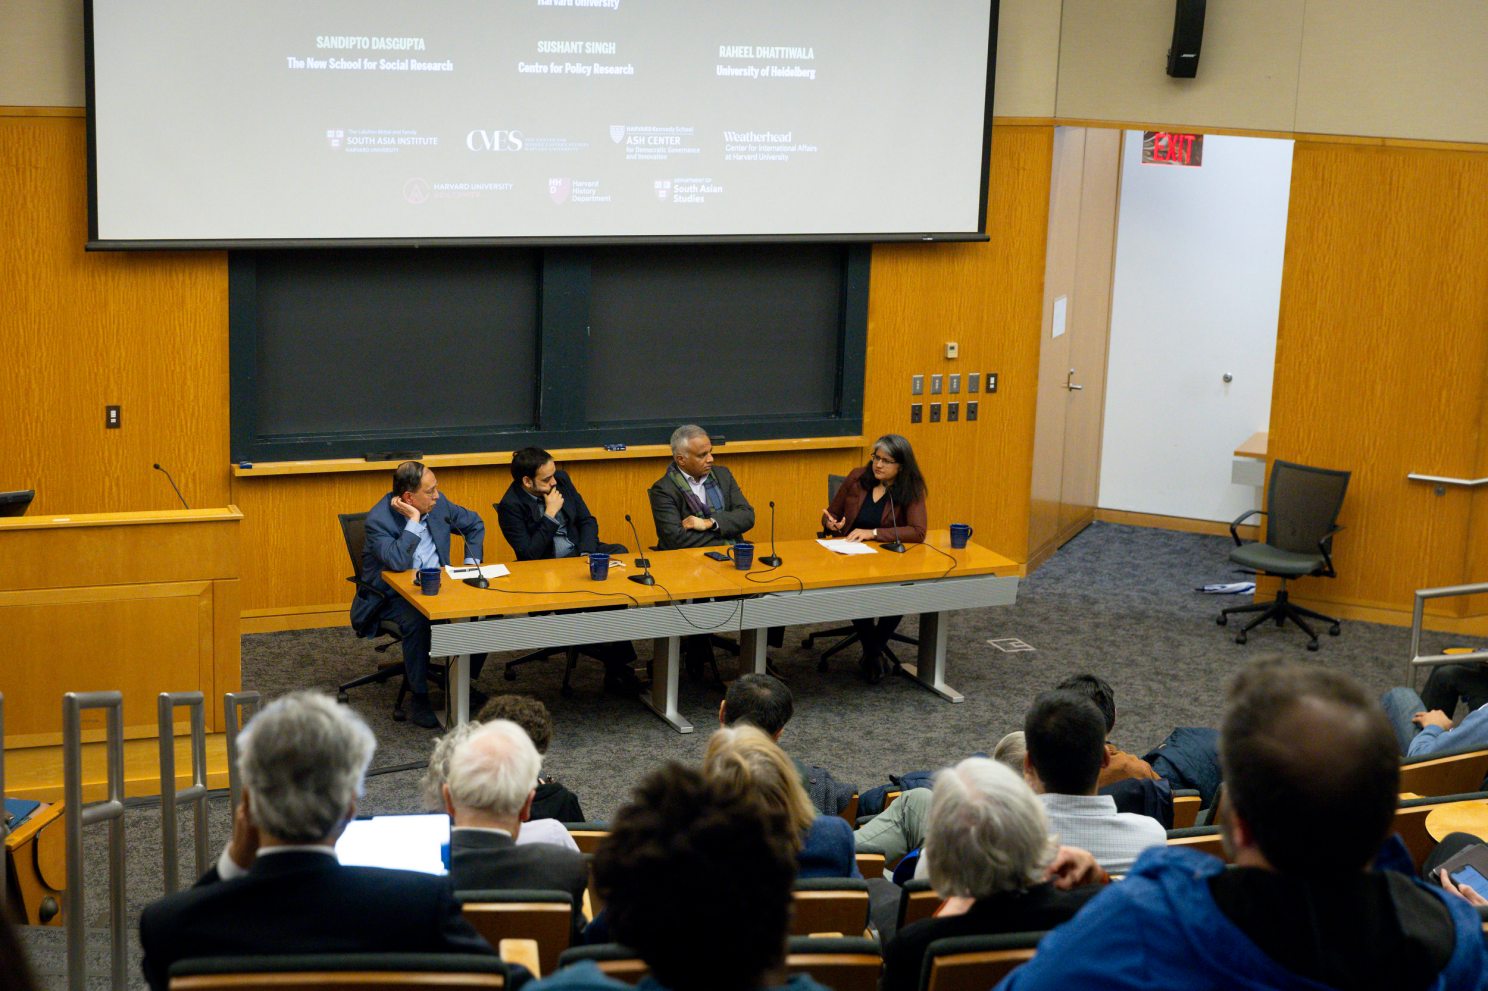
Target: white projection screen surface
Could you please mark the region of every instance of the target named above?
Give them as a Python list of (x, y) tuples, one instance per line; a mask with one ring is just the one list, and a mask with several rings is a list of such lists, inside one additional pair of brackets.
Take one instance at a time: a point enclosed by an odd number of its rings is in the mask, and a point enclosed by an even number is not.
[(983, 237), (997, 0), (747, 0), (736, 4), (691, 0), (89, 0), (87, 13), (92, 247), (190, 247), (272, 242), (603, 241), (630, 239), (972, 239)]

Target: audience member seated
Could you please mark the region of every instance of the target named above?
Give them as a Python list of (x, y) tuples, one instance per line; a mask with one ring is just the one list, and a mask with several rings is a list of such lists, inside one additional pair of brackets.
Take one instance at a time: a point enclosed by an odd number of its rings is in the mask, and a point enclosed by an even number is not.
[[(553, 722), (545, 704), (530, 696), (513, 694), (493, 696), (479, 712), (477, 718), (482, 723), (497, 719), (507, 719), (519, 725), (530, 737), (539, 754), (546, 757), (553, 736)], [(545, 777), (538, 780), (531, 812), (532, 821), (555, 820), (561, 823), (577, 823), (586, 821), (577, 796), (554, 777)]]
[(781, 749), (761, 730), (750, 724), (718, 729), (710, 738), (702, 768), (709, 778), (758, 796), (769, 805), (785, 814), (795, 830), (799, 877), (862, 877), (856, 865), (852, 827), (843, 819), (833, 815), (819, 815), (811, 805), (794, 767)]
[(1454, 728), (1450, 710), (1456, 707), (1456, 697), (1446, 703), (1450, 709), (1428, 708), (1421, 695), (1406, 687), (1397, 687), (1386, 693), (1381, 701), (1395, 735), (1400, 754), (1412, 758), (1470, 750), (1488, 747), (1488, 702), (1474, 709)]
[(1062, 891), (1047, 876), (1055, 853), (1044, 809), (1020, 774), (993, 760), (971, 757), (937, 775), (924, 849), (934, 857), (929, 876), (935, 892), (949, 900), (936, 917), (916, 922), (900, 931), (886, 947), (882, 991), (918, 991), (924, 953), (933, 940), (955, 936), (1047, 930), (1069, 919), (1101, 888), (1093, 883)]
[(1235, 680), (1222, 726), (1221, 753), (1227, 795), (1222, 827), (1236, 867), (1230, 871), (1216, 858), (1177, 846), (1143, 853), (1131, 873), (1043, 940), (1035, 957), (998, 985), (1004, 991), (1097, 987), (1146, 991), (1248, 988), (1297, 989), (1463, 989), (1484, 987), (1488, 972), (1479, 916), (1466, 902), (1413, 877), (1410, 862), (1397, 838), (1385, 843), (1397, 802), (1399, 763), (1389, 724), (1360, 686), (1343, 674), (1311, 666), (1273, 661), (1252, 664)]
[(1454, 713), (1459, 700), (1463, 701), (1470, 712), (1488, 704), (1488, 666), (1480, 663), (1448, 664), (1433, 667), (1421, 692), (1424, 710), (1441, 710), (1450, 716)]
[[(779, 679), (768, 674), (750, 673), (735, 679), (729, 686), (719, 709), (719, 726), (730, 727), (741, 721), (760, 728), (778, 744), (785, 728), (793, 714), (793, 697), (789, 688)], [(838, 782), (825, 768), (806, 765), (793, 755), (789, 755), (816, 811), (823, 814), (840, 814), (857, 790), (855, 785)]]
[(1021, 729), (1007, 734), (996, 744), (992, 753), (992, 758), (1008, 767), (1021, 776), (1022, 774), (1027, 751), (1024, 733)]
[[(594, 874), (599, 895), (607, 906), (615, 938), (639, 954), (652, 973), (641, 985), (649, 991), (754, 991), (781, 986), (792, 991), (826, 991), (805, 974), (785, 979), (784, 962), (795, 874), (797, 833), (783, 809), (768, 806), (757, 795), (673, 762), (648, 776), (637, 788), (631, 803), (617, 813), (595, 855)], [(630, 991), (630, 986), (604, 974), (590, 961), (563, 969), (532, 986), (533, 991)]]
[(1118, 812), (1113, 798), (1096, 793), (1099, 776), (1111, 759), (1105, 744), (1105, 719), (1094, 703), (1079, 693), (1058, 690), (1038, 696), (1025, 718), (1025, 778), (1044, 804), (1052, 832), (1064, 843), (1090, 851), (1106, 872), (1124, 873), (1144, 849), (1166, 844), (1166, 830), (1155, 820), (1139, 814)]
[(588, 868), (582, 854), (550, 844), (517, 845), (516, 840), (533, 801), (541, 758), (525, 730), (509, 720), (497, 720), (484, 724), (456, 747), (450, 759), (442, 796), (452, 822), (450, 880), (456, 891), (488, 889), (545, 889), (566, 891), (572, 898), (573, 942), (580, 942), (586, 921), (581, 910), (588, 881)]
[(1105, 748), (1109, 759), (1098, 780), (1098, 787), (1104, 787), (1117, 781), (1134, 778), (1152, 780), (1160, 777), (1145, 760), (1120, 750), (1108, 740), (1116, 724), (1116, 711), (1113, 688), (1106, 681), (1092, 674), (1082, 674), (1067, 678), (1056, 686), (1056, 690), (1071, 691), (1089, 698), (1099, 709), (1105, 721), (1107, 738)]
[[(456, 748), (480, 728), (483, 721), (470, 720), (459, 724), (436, 741), (426, 771), (420, 783), (420, 805), (426, 812), (445, 812), (443, 786), (447, 778), (449, 762)], [(517, 844), (545, 843), (557, 845), (578, 853), (578, 845), (564, 824), (553, 819), (528, 819), (516, 839)]]
[(195, 957), (344, 952), (495, 953), (463, 918), (446, 879), (414, 872), (339, 865), (333, 847), (354, 810), (376, 744), (372, 732), (353, 710), (317, 693), (297, 692), (272, 701), (248, 723), (238, 741), (242, 799), (235, 813), (232, 840), (214, 868), (189, 890), (169, 895), (145, 907), (140, 920), (143, 973), (154, 991), (167, 989), (169, 968), (175, 961)]

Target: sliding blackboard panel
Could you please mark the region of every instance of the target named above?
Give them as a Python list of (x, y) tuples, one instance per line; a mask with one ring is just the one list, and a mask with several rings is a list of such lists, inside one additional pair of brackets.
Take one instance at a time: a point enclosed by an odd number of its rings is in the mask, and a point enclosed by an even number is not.
[(709, 414), (743, 418), (829, 416), (835, 411), (844, 270), (842, 248), (824, 245), (761, 246), (748, 244), (707, 250), (655, 247), (595, 251), (592, 262), (589, 325), (588, 418), (595, 425), (629, 422), (642, 417), (683, 421)]

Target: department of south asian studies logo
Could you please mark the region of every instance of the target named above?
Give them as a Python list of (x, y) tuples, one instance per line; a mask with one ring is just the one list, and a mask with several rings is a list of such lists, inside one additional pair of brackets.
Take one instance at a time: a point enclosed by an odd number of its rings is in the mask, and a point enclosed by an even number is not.
[(613, 143), (619, 144), (624, 140), (626, 132), (626, 126), (622, 124), (613, 124), (609, 126), (609, 135)]
[(672, 184), (670, 180), (655, 180), (654, 187), (658, 198), (662, 201), (666, 201), (670, 194)]
[(549, 178), (548, 183), (549, 195), (555, 204), (561, 205), (567, 202), (572, 190), (572, 178)]

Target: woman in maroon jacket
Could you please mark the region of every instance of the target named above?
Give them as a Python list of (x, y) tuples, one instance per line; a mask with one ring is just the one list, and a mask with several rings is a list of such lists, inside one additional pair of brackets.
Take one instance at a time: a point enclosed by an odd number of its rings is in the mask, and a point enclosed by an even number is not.
[[(908, 439), (891, 433), (876, 440), (868, 465), (850, 472), (822, 517), (827, 533), (852, 541), (875, 541), (886, 544), (923, 543), (926, 531), (926, 486)], [(864, 650), (859, 670), (870, 683), (880, 682), (883, 672), (882, 650), (901, 619), (901, 615), (853, 621)]]

